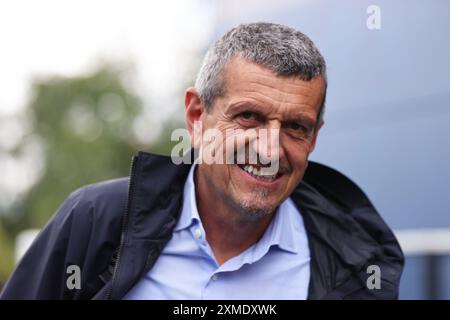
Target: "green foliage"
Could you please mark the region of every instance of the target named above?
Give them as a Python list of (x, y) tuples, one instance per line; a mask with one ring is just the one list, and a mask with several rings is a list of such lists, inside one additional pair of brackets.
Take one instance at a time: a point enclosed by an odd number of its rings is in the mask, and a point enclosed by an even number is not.
[(121, 80), (121, 72), (110, 68), (105, 67), (90, 75), (71, 78), (58, 77), (35, 81), (33, 88), (33, 98), (28, 108), (29, 121), (33, 136), (38, 137), (43, 149), (44, 165), (41, 179), (28, 193), (20, 210), (23, 214), (22, 223), (29, 228), (41, 228), (69, 193), (83, 185), (128, 174), (131, 157), (136, 150), (133, 144), (132, 125), (133, 121), (140, 111), (140, 101), (126, 89)]
[(14, 256), (12, 240), (11, 239), (2, 226), (0, 223), (0, 291), (3, 284), (6, 280), (10, 273), (13, 267), (14, 263)]

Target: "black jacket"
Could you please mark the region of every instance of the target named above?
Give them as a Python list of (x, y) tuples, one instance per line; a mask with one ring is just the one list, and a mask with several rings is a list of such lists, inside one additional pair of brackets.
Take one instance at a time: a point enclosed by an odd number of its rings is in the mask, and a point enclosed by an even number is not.
[[(191, 165), (174, 165), (169, 157), (140, 152), (134, 157), (130, 177), (103, 182), (82, 187), (68, 197), (38, 236), (17, 267), (0, 295), (1, 299), (121, 299), (153, 265), (171, 236), (178, 219), (182, 202), (183, 187)], [(303, 179), (291, 196), (303, 216), (309, 242), (311, 258), (311, 275), (308, 299), (396, 299), (404, 261), (402, 252), (392, 232), (379, 215), (363, 192), (350, 180), (333, 169), (311, 161)], [(78, 265), (81, 270), (81, 289), (69, 289), (66, 284), (69, 275), (66, 271), (69, 265)], [(367, 273), (368, 265), (378, 265), (381, 271), (381, 289), (368, 289), (366, 282), (371, 273)]]

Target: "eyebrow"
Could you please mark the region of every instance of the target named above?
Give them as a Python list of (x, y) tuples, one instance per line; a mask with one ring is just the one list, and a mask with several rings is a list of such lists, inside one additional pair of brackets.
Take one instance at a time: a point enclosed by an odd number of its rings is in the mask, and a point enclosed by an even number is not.
[[(271, 110), (268, 111), (266, 106), (261, 105), (257, 103), (246, 101), (237, 102), (229, 106), (228, 112), (235, 114), (246, 111), (251, 111), (259, 114), (263, 116), (267, 116), (267, 115)], [(296, 113), (287, 119), (283, 119), (283, 123), (290, 122), (306, 122), (306, 124), (313, 126), (315, 125), (316, 121), (315, 117), (312, 117), (308, 114), (304, 112), (299, 112), (301, 113)]]
[(261, 114), (268, 113), (267, 111), (267, 107), (264, 106), (257, 103), (246, 101), (245, 102), (241, 101), (242, 102), (237, 102), (229, 106), (228, 110), (233, 113), (238, 112), (247, 111), (245, 110), (253, 111), (257, 112)]

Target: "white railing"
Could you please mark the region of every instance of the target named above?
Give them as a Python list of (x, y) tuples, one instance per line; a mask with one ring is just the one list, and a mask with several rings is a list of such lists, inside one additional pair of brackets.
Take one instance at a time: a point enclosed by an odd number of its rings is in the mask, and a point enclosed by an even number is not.
[(394, 232), (405, 255), (450, 255), (450, 228), (441, 228), (439, 229), (415, 229), (395, 230)]

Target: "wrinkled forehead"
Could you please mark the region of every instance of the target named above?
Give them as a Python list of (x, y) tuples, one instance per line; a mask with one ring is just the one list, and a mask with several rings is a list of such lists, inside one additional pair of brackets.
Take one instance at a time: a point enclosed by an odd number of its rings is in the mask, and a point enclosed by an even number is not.
[(318, 112), (322, 103), (325, 87), (324, 81), (320, 76), (309, 81), (303, 80), (295, 76), (280, 76), (276, 74), (268, 68), (248, 61), (240, 57), (235, 57), (229, 61), (224, 70), (223, 77), (225, 88), (225, 93), (224, 97), (228, 105), (232, 105), (243, 101), (254, 102), (254, 104), (261, 105), (268, 107), (276, 107), (277, 110), (296, 109), (303, 109), (313, 112)]

